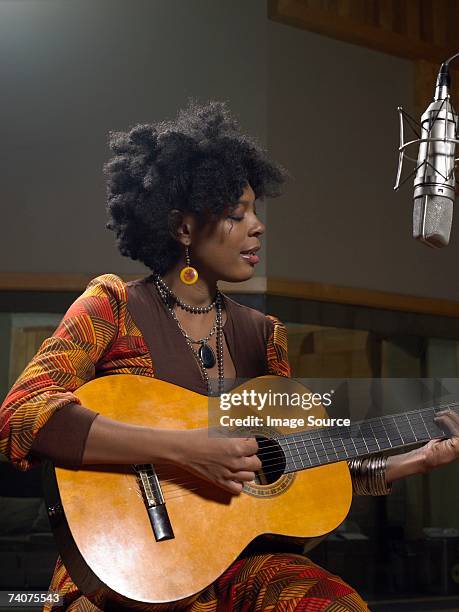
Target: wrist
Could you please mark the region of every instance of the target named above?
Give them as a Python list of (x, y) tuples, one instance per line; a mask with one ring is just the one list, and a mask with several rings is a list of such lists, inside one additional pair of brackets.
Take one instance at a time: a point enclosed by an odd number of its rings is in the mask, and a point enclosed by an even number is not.
[(149, 444), (152, 455), (152, 463), (159, 462), (177, 464), (183, 463), (182, 434), (184, 432), (179, 431), (162, 429), (150, 429)]
[(387, 458), (386, 471), (386, 481), (389, 483), (408, 476), (420, 473), (425, 473), (426, 470), (422, 454), (419, 448), (405, 453), (392, 455)]

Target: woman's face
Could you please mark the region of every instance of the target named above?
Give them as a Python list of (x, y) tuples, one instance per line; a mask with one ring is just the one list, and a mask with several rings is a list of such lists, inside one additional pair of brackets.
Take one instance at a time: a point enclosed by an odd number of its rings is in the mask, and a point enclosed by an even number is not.
[(236, 206), (227, 209), (222, 217), (218, 220), (207, 224), (201, 228), (196, 226), (192, 229), (190, 249), (190, 264), (209, 280), (222, 280), (232, 282), (239, 282), (251, 278), (259, 260), (260, 236), (264, 233), (265, 227), (256, 215), (255, 194), (251, 187), (247, 184)]

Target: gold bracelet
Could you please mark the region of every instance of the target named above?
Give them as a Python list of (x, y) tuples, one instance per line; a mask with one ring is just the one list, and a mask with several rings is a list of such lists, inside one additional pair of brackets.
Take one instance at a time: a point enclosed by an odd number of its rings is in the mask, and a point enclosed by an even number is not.
[(390, 493), (393, 485), (386, 482), (386, 472), (387, 456), (382, 455), (378, 455), (367, 458), (356, 458), (349, 461), (348, 465), (352, 476), (353, 492), (356, 495), (368, 495), (375, 496), (386, 495)]

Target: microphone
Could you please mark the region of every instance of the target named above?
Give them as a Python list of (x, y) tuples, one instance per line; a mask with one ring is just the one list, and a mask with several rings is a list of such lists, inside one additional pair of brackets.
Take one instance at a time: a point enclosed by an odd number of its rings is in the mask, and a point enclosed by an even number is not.
[(400, 108), (400, 132), (399, 165), (395, 190), (399, 188), (401, 169), (406, 147), (419, 143), (417, 160), (410, 159), (416, 162), (414, 173), (413, 237), (431, 247), (440, 248), (449, 245), (455, 197), (455, 148), (458, 141), (458, 117), (451, 104), (449, 91), (450, 83), (449, 63), (459, 56), (459, 52), (443, 63), (439, 71), (433, 100), (421, 117), (421, 133), (418, 139), (407, 143), (403, 143), (403, 116), (414, 120)]
[(444, 62), (440, 69), (436, 84), (434, 99), (421, 117), (421, 140), (418, 153), (417, 168), (414, 184), (413, 237), (432, 247), (440, 248), (448, 245), (450, 237), (455, 196), (455, 149), (457, 134), (457, 117), (449, 98), (450, 77), (449, 70), (449, 62)]

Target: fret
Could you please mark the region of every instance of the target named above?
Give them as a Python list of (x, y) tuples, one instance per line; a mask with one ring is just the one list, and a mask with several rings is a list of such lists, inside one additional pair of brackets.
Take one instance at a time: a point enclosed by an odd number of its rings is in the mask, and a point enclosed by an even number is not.
[(402, 445), (403, 441), (400, 435), (400, 431), (397, 425), (395, 418), (392, 415), (387, 417), (387, 421), (390, 428), (391, 433), (391, 437), (392, 447), (396, 447)]
[[(294, 463), (296, 464), (299, 463), (301, 469), (307, 467), (311, 467), (313, 464), (307, 450), (303, 440), (299, 434), (295, 434), (289, 437), (290, 447), (291, 452), (295, 459)], [(306, 453), (302, 452), (306, 449)]]
[(328, 455), (327, 453), (327, 449), (325, 447), (324, 441), (322, 439), (322, 435), (321, 437), (320, 432), (317, 432), (320, 434), (317, 437), (318, 440), (320, 440), (320, 442), (324, 451), (327, 462), (329, 461)]
[(384, 422), (383, 420), (381, 423), (381, 424), (384, 431), (385, 437), (389, 446), (386, 445), (386, 449), (391, 448), (389, 449), (393, 448), (391, 438)]
[(359, 437), (354, 437), (353, 440), (354, 447), (356, 448), (357, 454), (359, 456), (364, 455), (368, 453), (368, 449), (364, 439)]
[(330, 432), (328, 432), (327, 440), (330, 447), (331, 453), (333, 453), (337, 460), (341, 459), (337, 451), (334, 438), (330, 434)]
[(354, 457), (355, 453), (355, 446), (352, 441), (352, 436), (348, 433), (347, 432), (346, 436), (341, 439), (341, 441), (348, 458)]
[(425, 439), (425, 435), (423, 430), (424, 428), (418, 426), (423, 423), (419, 419), (419, 415), (409, 415), (411, 416), (405, 415), (409, 423), (414, 436), (418, 442)]
[[(294, 434), (295, 445), (296, 451), (299, 457), (302, 464), (307, 463), (309, 467), (315, 465), (313, 457), (309, 454), (310, 446), (305, 443), (305, 441), (300, 434)], [(303, 452), (306, 451), (306, 454)]]
[(313, 467), (314, 463), (310, 455), (308, 446), (305, 441), (300, 434), (295, 434), (295, 442), (297, 451), (301, 461), (304, 466), (305, 462), (309, 467)]
[(380, 450), (384, 450), (392, 448), (390, 437), (384, 420), (380, 418), (376, 420), (371, 420), (370, 425), (375, 437), (375, 440)]
[[(313, 436), (310, 438), (314, 449), (318, 460), (318, 464), (322, 464), (323, 463), (328, 462), (328, 458), (326, 456), (325, 450), (322, 444), (319, 444), (317, 439), (317, 435)], [(327, 461), (323, 462), (325, 458)]]
[(407, 425), (408, 423), (409, 429), (406, 433), (407, 433), (407, 438), (409, 443), (415, 442), (419, 441), (418, 440), (409, 422), (409, 420), (407, 416), (406, 415), (402, 415), (402, 418), (405, 418)]
[(340, 460), (345, 460), (351, 457), (344, 447), (344, 449), (342, 451), (338, 451), (337, 455)]
[(328, 461), (334, 461), (335, 459), (336, 458), (332, 456), (333, 451), (334, 452), (333, 448), (330, 443), (330, 439), (328, 435), (328, 431), (326, 429), (323, 433), (319, 432), (319, 437), (323, 447), (326, 455), (328, 459)]
[(366, 445), (368, 450), (370, 454), (377, 452), (378, 452), (379, 448), (379, 447), (376, 442), (376, 441), (368, 437), (366, 439)]
[[(311, 443), (309, 447), (313, 454), (313, 465), (320, 465), (321, 461), (320, 462), (319, 456), (316, 449), (314, 444), (311, 438), (309, 437), (308, 439), (310, 442)], [(315, 454), (315, 459), (314, 457)]]
[[(442, 430), (440, 428), (433, 420), (435, 413), (435, 411), (431, 410), (431, 415), (428, 415), (428, 419), (429, 419), (426, 426), (429, 436), (430, 439), (444, 435)], [(422, 418), (424, 419), (424, 417), (422, 414)]]
[(397, 420), (395, 416), (393, 416), (393, 421), (399, 437), (400, 437), (402, 444), (405, 444), (405, 440), (401, 431), (398, 425)]
[(335, 454), (337, 459), (339, 460), (340, 458), (340, 456), (336, 448), (335, 442), (332, 436), (330, 436), (330, 441), (332, 445), (333, 449), (333, 451)]
[(294, 434), (290, 439), (290, 452), (293, 458), (293, 462), (294, 466), (298, 469), (297, 460), (301, 467), (304, 467), (303, 462), (301, 456), (300, 450), (298, 447), (298, 443), (296, 438), (296, 434)]
[(432, 409), (428, 409), (428, 429), (430, 437), (432, 438), (444, 435), (442, 430), (439, 425), (436, 424), (433, 419), (436, 415), (436, 411)]
[(369, 454), (370, 452), (364, 435), (362, 435), (362, 430), (361, 423), (359, 423), (358, 425), (357, 423), (358, 431), (356, 436), (364, 445), (364, 449), (362, 446), (362, 454)]
[[(358, 451), (354, 442), (354, 439), (352, 438), (350, 438), (350, 442), (351, 442), (353, 447), (355, 451), (355, 455), (358, 456)], [(352, 454), (354, 455), (354, 451)]]
[(285, 450), (288, 451), (289, 455), (291, 455), (287, 458), (290, 459), (292, 464), (295, 471), (299, 468), (296, 464), (294, 456), (292, 452), (292, 444), (289, 436), (286, 439)]
[(284, 438), (285, 443), (284, 448), (287, 462), (296, 470), (372, 454), (387, 450), (428, 440), (437, 437), (442, 437), (446, 434), (433, 420), (436, 413), (435, 408), (426, 408), (421, 410), (395, 415), (389, 415), (382, 417), (377, 417), (346, 426), (326, 428), (289, 435)]
[(376, 444), (377, 444), (378, 450), (379, 452), (381, 449), (381, 447), (374, 431), (373, 428), (372, 422), (370, 421), (369, 423), (371, 431), (374, 436)]
[(334, 439), (333, 443), (337, 457), (341, 460), (346, 459), (348, 458), (348, 454), (342, 440), (340, 439)]
[(319, 447), (315, 444), (314, 437), (315, 436), (310, 436), (309, 441), (309, 447), (312, 453), (314, 464), (315, 465), (320, 465), (322, 461), (323, 457), (321, 451), (323, 449), (317, 448)]
[(317, 458), (317, 465), (326, 464), (345, 459), (354, 454), (353, 450), (349, 453), (344, 444), (343, 440), (338, 440), (338, 448), (330, 437), (328, 431), (324, 430), (320, 430), (315, 432), (310, 432), (310, 436), (309, 439), (313, 448), (314, 448)]
[[(303, 449), (306, 451), (306, 455), (308, 462), (309, 466), (313, 466), (311, 456), (309, 453), (308, 448), (304, 439), (300, 435), (299, 437), (299, 442), (303, 445)], [(304, 456), (304, 453), (301, 455)]]
[(427, 435), (427, 439), (431, 439), (431, 435), (427, 426), (426, 422), (425, 422), (423, 413), (421, 412), (419, 416), (420, 416), (420, 420), (423, 427)]

